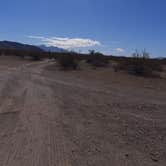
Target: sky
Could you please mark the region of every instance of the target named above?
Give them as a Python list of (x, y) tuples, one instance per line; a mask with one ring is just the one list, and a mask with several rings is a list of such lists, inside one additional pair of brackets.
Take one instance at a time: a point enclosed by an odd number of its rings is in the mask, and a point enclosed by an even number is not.
[(71, 50), (74, 50), (82, 52), (86, 52), (94, 49), (109, 55), (111, 54), (116, 55), (123, 55), (130, 56), (135, 49), (140, 50), (146, 49), (152, 57), (166, 57), (166, 0), (13, 0), (15, 1), (7, 0), (1, 0), (0, 9), (0, 40), (7, 40), (21, 42), (29, 44), (34, 44), (36, 45), (45, 44), (49, 46), (56, 46)]

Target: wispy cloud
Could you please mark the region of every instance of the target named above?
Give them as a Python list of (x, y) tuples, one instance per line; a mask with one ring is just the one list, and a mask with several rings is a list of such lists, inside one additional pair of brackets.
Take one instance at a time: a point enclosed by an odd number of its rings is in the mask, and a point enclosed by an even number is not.
[(66, 38), (54, 37), (46, 38), (48, 37), (38, 36), (27, 36), (30, 38), (39, 40), (44, 44), (48, 46), (53, 46), (61, 48), (68, 49), (81, 48), (86, 47), (99, 46), (102, 44), (98, 41), (90, 39), (78, 38)]
[(116, 48), (115, 51), (119, 53), (124, 53), (125, 51), (125, 49), (121, 48)]

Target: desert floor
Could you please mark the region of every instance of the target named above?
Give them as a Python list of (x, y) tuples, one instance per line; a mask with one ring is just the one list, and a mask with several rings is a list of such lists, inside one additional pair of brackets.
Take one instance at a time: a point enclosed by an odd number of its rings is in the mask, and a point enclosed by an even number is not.
[(166, 166), (166, 78), (164, 72), (162, 78), (144, 78), (133, 76), (120, 72), (114, 72), (111, 68), (94, 70), (89, 67), (76, 71), (59, 71), (54, 61), (48, 61), (34, 62), (12, 57), (0, 57), (0, 166)]

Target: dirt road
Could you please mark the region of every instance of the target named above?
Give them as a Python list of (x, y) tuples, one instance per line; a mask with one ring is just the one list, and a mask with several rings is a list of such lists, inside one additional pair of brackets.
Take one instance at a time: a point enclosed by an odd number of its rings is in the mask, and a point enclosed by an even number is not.
[(68, 73), (61, 71), (54, 72), (47, 70), (47, 66), (53, 64), (53, 62), (45, 61), (20, 66), (13, 68), (5, 69), (0, 75), (0, 166), (111, 166), (165, 166), (166, 160), (166, 93), (165, 80), (158, 86), (152, 85), (152, 87), (148, 84), (143, 87), (132, 87), (126, 84), (122, 86), (116, 79), (109, 83), (95, 77), (91, 79), (82, 71)]

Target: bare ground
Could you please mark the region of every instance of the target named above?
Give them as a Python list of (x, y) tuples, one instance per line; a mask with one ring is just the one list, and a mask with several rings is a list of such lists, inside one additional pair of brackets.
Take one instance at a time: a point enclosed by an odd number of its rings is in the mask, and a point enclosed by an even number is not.
[(166, 158), (166, 79), (142, 78), (127, 75), (123, 73), (115, 73), (109, 69), (92, 70), (90, 69), (73, 72), (66, 72), (55, 70), (52, 66), (55, 62), (47, 61), (34, 63), (17, 63), (3, 67), (3, 69), (0, 74), (0, 166), (111, 166), (165, 166)]

